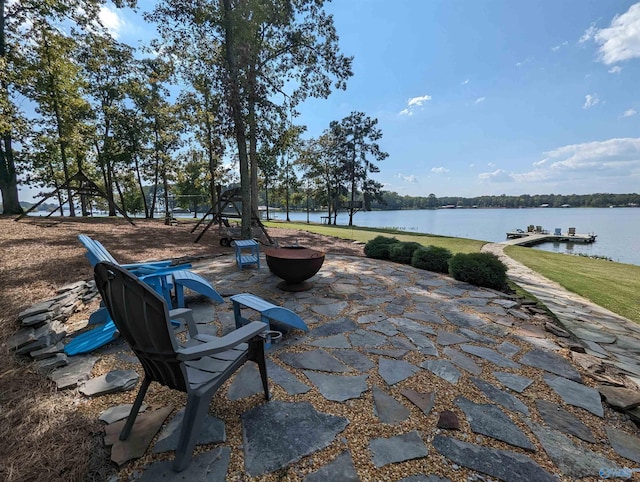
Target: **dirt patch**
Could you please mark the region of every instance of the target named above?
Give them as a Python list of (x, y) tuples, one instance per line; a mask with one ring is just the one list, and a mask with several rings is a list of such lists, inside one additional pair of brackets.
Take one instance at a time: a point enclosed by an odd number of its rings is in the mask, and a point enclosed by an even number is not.
[[(102, 429), (100, 423), (85, 416), (76, 408), (85, 401), (73, 391), (57, 392), (54, 385), (34, 370), (32, 363), (17, 358), (7, 350), (6, 341), (19, 327), (15, 320), (19, 312), (35, 303), (53, 297), (58, 288), (75, 281), (92, 279), (92, 269), (85, 256), (85, 250), (76, 237), (80, 234), (86, 234), (100, 241), (120, 263), (149, 260), (168, 259), (188, 260), (213, 257), (234, 252), (232, 248), (220, 246), (215, 230), (209, 230), (198, 243), (193, 243), (198, 233), (190, 233), (194, 222), (183, 222), (175, 226), (166, 226), (162, 220), (136, 220), (136, 227), (121, 219), (95, 218), (27, 218), (18, 222), (8, 217), (0, 217), (0, 362), (3, 369), (0, 373), (0, 458), (0, 479), (8, 481), (47, 480), (104, 480), (114, 472), (99, 435)], [(270, 228), (268, 233), (282, 245), (299, 244), (333, 254), (363, 255), (362, 246), (348, 241), (286, 228)]]

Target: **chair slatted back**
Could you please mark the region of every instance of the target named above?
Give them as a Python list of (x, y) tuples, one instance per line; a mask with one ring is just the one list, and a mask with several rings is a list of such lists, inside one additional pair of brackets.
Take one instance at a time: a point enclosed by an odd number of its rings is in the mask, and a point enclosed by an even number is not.
[(187, 392), (185, 366), (177, 359), (176, 350), (178, 346), (171, 327), (167, 305), (164, 299), (151, 288), (126, 270), (112, 263), (100, 262), (94, 268), (96, 285), (115, 324), (120, 333), (139, 359), (144, 368), (147, 377), (164, 385), (185, 392)]

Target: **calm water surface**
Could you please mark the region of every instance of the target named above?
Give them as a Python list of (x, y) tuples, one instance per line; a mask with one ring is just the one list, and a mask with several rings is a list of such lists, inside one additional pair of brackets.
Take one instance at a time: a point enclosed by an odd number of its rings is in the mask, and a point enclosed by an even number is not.
[[(384, 228), (396, 228), (401, 230), (498, 242), (506, 239), (506, 232), (519, 228), (525, 230), (528, 225), (539, 225), (552, 232), (559, 227), (564, 234), (569, 227), (575, 227), (577, 233), (584, 234), (597, 233), (597, 241), (591, 244), (563, 243), (544, 243), (533, 248), (555, 252), (605, 256), (617, 262), (640, 265), (640, 208), (530, 208), (528, 209), (455, 209), (358, 212), (354, 217), (354, 224), (361, 227)], [(306, 212), (291, 212), (290, 217), (291, 221), (307, 221)], [(326, 212), (320, 213), (309, 213), (310, 222), (320, 222), (320, 216), (326, 216)], [(338, 217), (338, 225), (348, 225), (348, 215), (342, 212)], [(286, 215), (282, 212), (275, 212), (276, 219), (284, 219)]]

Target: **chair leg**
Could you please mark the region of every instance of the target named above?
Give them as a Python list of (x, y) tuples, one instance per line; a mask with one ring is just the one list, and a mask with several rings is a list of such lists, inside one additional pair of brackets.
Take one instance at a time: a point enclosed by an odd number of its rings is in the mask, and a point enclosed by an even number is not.
[(122, 440), (126, 440), (129, 436), (145, 396), (148, 388), (152, 380), (145, 376), (130, 413), (124, 426), (120, 434), (119, 439)]
[(189, 393), (186, 407), (182, 423), (179, 440), (173, 467), (174, 472), (181, 472), (189, 466), (192, 454), (195, 448), (198, 436), (211, 399), (214, 392), (202, 394)]
[(248, 359), (257, 363), (260, 371), (261, 378), (266, 400), (270, 401), (270, 395), (268, 385), (268, 379), (265, 352), (265, 343), (263, 337), (258, 336), (249, 341), (249, 348)]

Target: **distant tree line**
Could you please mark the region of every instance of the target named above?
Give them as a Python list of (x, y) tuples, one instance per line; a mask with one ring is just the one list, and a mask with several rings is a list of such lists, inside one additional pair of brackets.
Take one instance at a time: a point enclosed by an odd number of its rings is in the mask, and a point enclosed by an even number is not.
[(526, 194), (515, 196), (500, 195), (496, 196), (482, 196), (469, 198), (461, 197), (436, 197), (433, 193), (425, 197), (417, 196), (402, 196), (394, 192), (382, 192), (383, 203), (374, 203), (372, 207), (378, 209), (396, 210), (401, 209), (432, 209), (445, 207), (472, 208), (516, 208), (549, 207), (559, 208), (564, 207), (607, 207), (611, 206), (628, 207), (640, 207), (640, 194), (636, 193), (622, 194), (600, 193), (581, 195), (574, 194), (568, 195), (552, 194), (530, 195)]

